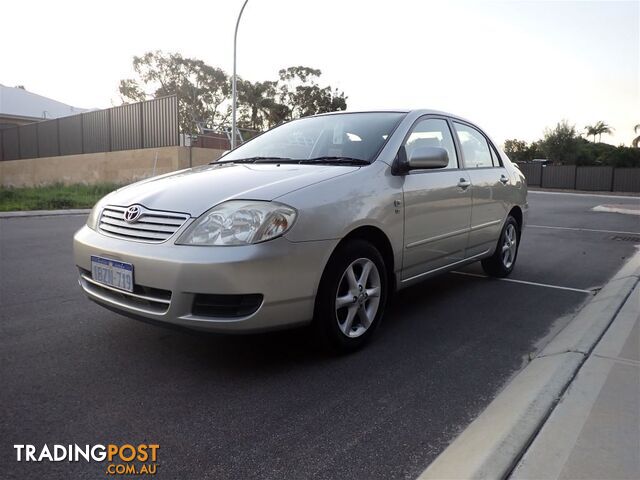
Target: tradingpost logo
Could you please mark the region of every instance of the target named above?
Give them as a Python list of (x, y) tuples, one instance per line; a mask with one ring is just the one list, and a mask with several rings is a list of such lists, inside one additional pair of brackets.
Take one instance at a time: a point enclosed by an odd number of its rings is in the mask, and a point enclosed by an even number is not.
[(159, 448), (159, 444), (142, 444), (134, 445), (130, 444), (84, 445), (70, 444), (66, 445), (56, 444), (51, 445), (45, 444), (41, 447), (27, 444), (13, 445), (16, 452), (16, 461), (21, 462), (103, 462), (107, 463), (105, 471), (106, 475), (133, 475), (137, 476), (146, 475), (155, 475), (157, 470), (157, 456)]

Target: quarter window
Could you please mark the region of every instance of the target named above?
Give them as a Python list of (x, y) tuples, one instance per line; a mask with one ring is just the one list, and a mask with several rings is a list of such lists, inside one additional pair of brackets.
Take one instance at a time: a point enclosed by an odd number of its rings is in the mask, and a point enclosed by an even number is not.
[(501, 162), (500, 156), (496, 149), (493, 145), (490, 144), (490, 149), (494, 167), (499, 167), (503, 166)]
[(490, 147), (490, 152), (492, 160), (494, 166), (498, 166), (499, 164), (499, 162), (497, 158), (497, 155), (492, 147)]
[(451, 133), (446, 120), (433, 118), (428, 118), (418, 122), (409, 136), (405, 144), (406, 153), (408, 158), (417, 149), (425, 147), (438, 147), (443, 148), (447, 151), (449, 161), (447, 169), (453, 169), (458, 168), (457, 157)]
[(494, 162), (493, 157), (486, 139), (478, 130), (470, 126), (454, 122), (454, 126), (460, 142), (463, 154), (465, 166), (468, 168), (473, 168), (494, 167)]

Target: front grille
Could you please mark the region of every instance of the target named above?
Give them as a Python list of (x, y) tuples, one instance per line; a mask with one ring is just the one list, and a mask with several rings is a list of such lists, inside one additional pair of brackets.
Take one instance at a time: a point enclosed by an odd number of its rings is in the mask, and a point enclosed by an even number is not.
[(195, 294), (192, 313), (197, 316), (225, 318), (232, 318), (248, 316), (256, 312), (262, 303), (264, 295), (258, 294), (230, 295), (208, 294)]
[(126, 211), (128, 207), (114, 206), (107, 206), (102, 210), (99, 225), (99, 229), (102, 233), (120, 238), (139, 241), (160, 243), (165, 241), (173, 235), (186, 221), (189, 217), (189, 214), (170, 212), (166, 212), (147, 209), (140, 206), (141, 214), (133, 223), (129, 223), (124, 220)]
[(144, 286), (136, 284), (133, 292), (123, 291), (107, 285), (101, 284), (92, 279), (91, 272), (80, 268), (81, 285), (86, 291), (106, 300), (133, 308), (156, 314), (164, 314), (168, 309), (171, 302), (171, 291)]

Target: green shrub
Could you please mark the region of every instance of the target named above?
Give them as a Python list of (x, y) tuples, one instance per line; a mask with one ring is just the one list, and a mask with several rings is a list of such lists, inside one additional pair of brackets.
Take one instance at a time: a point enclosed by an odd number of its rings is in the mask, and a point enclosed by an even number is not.
[(535, 158), (545, 158), (557, 164), (563, 164), (585, 166), (640, 167), (640, 148), (621, 146), (616, 146), (600, 142), (590, 141), (578, 135), (574, 126), (565, 121), (561, 121), (552, 129), (546, 129), (544, 138), (531, 144), (515, 139), (506, 140), (503, 148), (512, 160), (523, 162), (530, 161)]
[(38, 187), (0, 188), (0, 211), (35, 210), (47, 210), (81, 208), (90, 208), (101, 198), (112, 191), (120, 187), (120, 185), (109, 183), (103, 183), (94, 185), (85, 185), (81, 184), (71, 185), (56, 184), (48, 186)]

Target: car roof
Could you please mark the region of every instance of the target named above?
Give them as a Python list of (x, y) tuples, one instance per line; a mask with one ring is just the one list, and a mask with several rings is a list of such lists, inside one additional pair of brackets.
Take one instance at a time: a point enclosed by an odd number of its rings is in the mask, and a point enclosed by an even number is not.
[(328, 112), (316, 115), (316, 116), (320, 116), (342, 114), (365, 113), (395, 113), (412, 114), (412, 116), (417, 117), (424, 115), (440, 115), (460, 120), (475, 125), (475, 123), (461, 116), (438, 110), (432, 109), (373, 109), (369, 110), (348, 110)]

